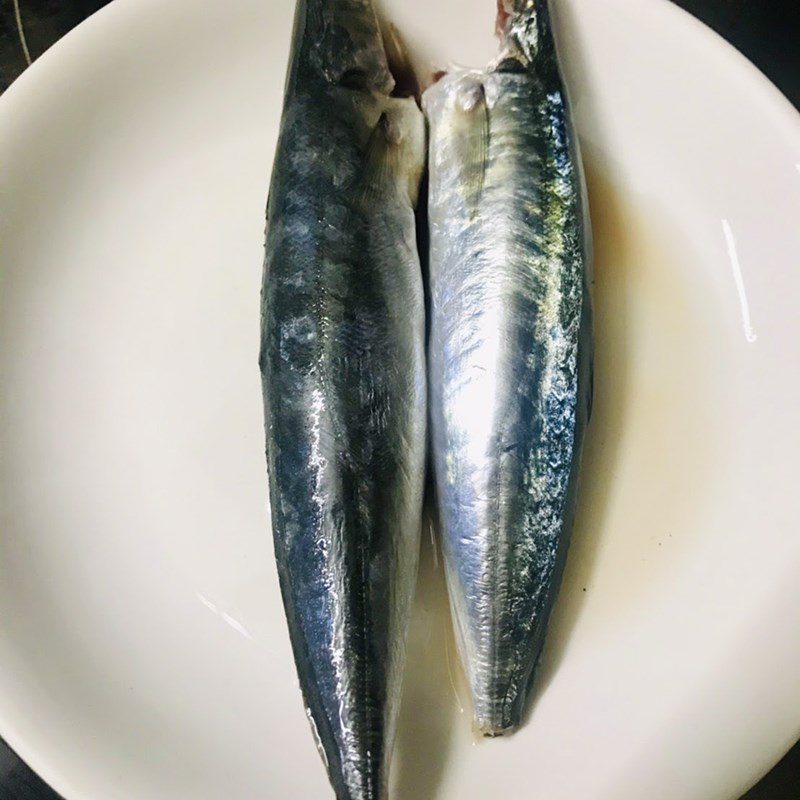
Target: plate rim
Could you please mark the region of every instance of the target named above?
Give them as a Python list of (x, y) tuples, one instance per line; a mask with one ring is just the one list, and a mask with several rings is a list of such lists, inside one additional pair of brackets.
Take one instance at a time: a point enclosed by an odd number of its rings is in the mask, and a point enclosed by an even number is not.
[[(31, 112), (24, 104), (30, 103), (32, 108), (38, 108), (34, 93), (53, 76), (73, 68), (72, 51), (79, 47), (90, 31), (98, 32), (103, 25), (115, 29), (124, 24), (126, 15), (146, 13), (146, 2), (142, 0), (116, 0), (100, 8), (68, 32), (41, 55), (7, 87), (0, 97), (0, 130), (4, 120), (15, 118), (18, 107), (23, 123), (5, 124), (6, 133), (0, 137), (0, 154), (8, 141), (16, 137), (8, 130), (24, 128), (24, 117)], [(734, 70), (743, 81), (742, 90), (751, 101), (760, 103), (771, 111), (770, 125), (779, 126), (788, 138), (794, 140), (800, 153), (800, 111), (767, 75), (743, 53), (710, 26), (671, 0), (647, 0), (661, 13), (672, 14), (676, 25), (682, 26), (686, 34), (704, 41), (704, 46), (714, 53), (726, 69)], [(54, 792), (63, 800), (96, 800), (79, 791), (39, 748), (35, 747), (14, 721), (6, 717), (5, 710), (0, 709), (0, 737), (17, 756)], [(797, 720), (794, 737), (762, 773), (755, 775), (747, 790), (756, 785), (788, 752), (800, 738), (800, 719)], [(641, 0), (616, 0), (640, 8)]]

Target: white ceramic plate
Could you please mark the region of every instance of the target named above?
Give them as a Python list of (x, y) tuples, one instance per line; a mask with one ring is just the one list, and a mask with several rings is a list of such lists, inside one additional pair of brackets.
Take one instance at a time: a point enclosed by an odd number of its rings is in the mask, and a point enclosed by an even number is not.
[[(300, 700), (275, 577), (267, 518), (257, 346), (264, 202), (278, 122), (291, 19), (291, 0), (117, 0), (50, 51), (0, 99), (2, 207), (0, 317), (0, 734), (69, 800), (201, 800), (329, 796)], [(800, 119), (764, 78), (708, 30), (662, 0), (560, 0), (558, 22), (580, 132), (589, 164), (597, 242), (598, 386), (574, 547), (548, 647), (541, 692), (526, 729), (510, 739), (474, 743), (448, 635), (440, 572), (426, 547), (393, 780), (395, 800), (642, 800), (733, 800), (776, 761), (800, 732), (800, 551), (797, 478), (800, 333)], [(389, 4), (420, 55), (478, 65), (492, 53), (493, 4), (487, 0), (394, 0)]]

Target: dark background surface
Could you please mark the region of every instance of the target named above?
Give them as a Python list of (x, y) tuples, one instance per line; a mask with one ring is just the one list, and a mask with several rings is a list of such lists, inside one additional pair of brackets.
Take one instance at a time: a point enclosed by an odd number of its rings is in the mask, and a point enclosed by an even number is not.
[[(800, 109), (800, 0), (674, 0), (681, 6), (712, 27), (753, 61), (784, 93), (796, 107)], [(61, 36), (87, 16), (106, 4), (110, 0), (0, 0), (0, 91), (7, 87), (25, 68)], [(0, 800), (59, 800), (58, 795), (47, 787), (0, 739)], [(743, 800), (800, 800), (800, 744), (798, 744)]]

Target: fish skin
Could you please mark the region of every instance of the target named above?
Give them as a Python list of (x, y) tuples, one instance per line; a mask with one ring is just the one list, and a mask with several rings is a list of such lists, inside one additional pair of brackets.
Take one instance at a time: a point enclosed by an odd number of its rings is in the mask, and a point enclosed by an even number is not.
[(429, 122), (430, 329), (429, 356), (430, 408), (434, 470), (444, 559), (456, 636), (471, 689), (475, 726), (487, 736), (510, 733), (520, 725), (545, 639), (548, 620), (561, 581), (573, 519), (583, 435), (590, 416), (592, 388), (591, 236), (582, 168), (545, 0), (501, 0), (498, 25), (502, 27), (501, 54), (485, 71), (460, 70), (445, 76), (425, 92), (422, 105)]
[(338, 800), (384, 800), (400, 692), (407, 620), (416, 579), (423, 491), (426, 436), (426, 394), (423, 287), (416, 241), (415, 208), (426, 155), (424, 119), (414, 100), (390, 96), (394, 84), (370, 0), (299, 0), (281, 129), (269, 194), (262, 306), (261, 364), (274, 545), (287, 622), (307, 712)]

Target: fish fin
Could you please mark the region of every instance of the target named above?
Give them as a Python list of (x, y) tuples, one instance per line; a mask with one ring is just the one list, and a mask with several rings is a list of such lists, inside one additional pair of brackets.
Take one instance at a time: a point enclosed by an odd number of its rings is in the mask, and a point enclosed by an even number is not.
[(383, 187), (390, 177), (394, 164), (399, 140), (389, 115), (384, 111), (380, 116), (367, 141), (364, 153), (364, 168), (359, 180), (359, 187), (356, 193), (358, 207), (367, 208), (375, 203)]
[(482, 195), (485, 182), (489, 148), (490, 129), (489, 120), (489, 112), (483, 83), (478, 83), (460, 94), (457, 100), (460, 116), (454, 132), (453, 144), (462, 175), (463, 184), (466, 188), (468, 205), (472, 214), (476, 212)]

